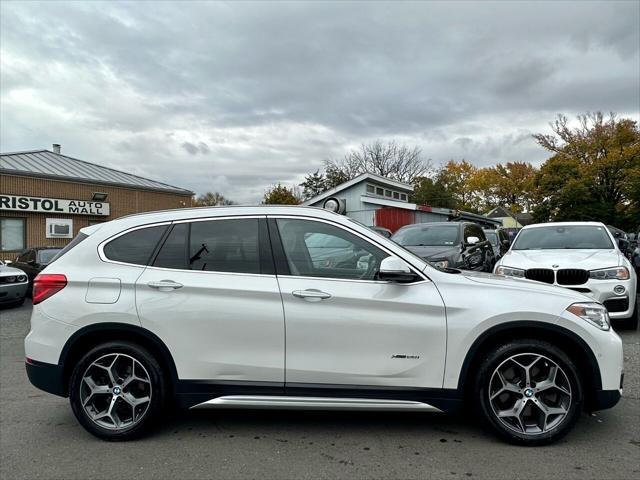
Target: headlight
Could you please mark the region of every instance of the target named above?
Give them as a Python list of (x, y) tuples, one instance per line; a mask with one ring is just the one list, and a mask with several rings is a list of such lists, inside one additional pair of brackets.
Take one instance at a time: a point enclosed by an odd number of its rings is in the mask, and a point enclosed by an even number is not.
[(521, 269), (514, 268), (500, 265), (496, 268), (495, 272), (497, 275), (510, 276), (518, 278), (525, 278), (525, 271)]
[(596, 303), (575, 303), (568, 307), (567, 311), (585, 320), (600, 329), (607, 331), (610, 327), (609, 315), (606, 309), (603, 305)]
[(27, 281), (27, 276), (25, 275), (20, 275), (17, 277), (17, 281), (19, 282), (23, 282)]
[(626, 267), (620, 266), (622, 267), (614, 267), (603, 269), (593, 270), (589, 272), (589, 276), (593, 279), (604, 280), (614, 279), (619, 280), (627, 280), (631, 277), (629, 271)]
[(441, 268), (447, 268), (449, 265), (449, 261), (447, 260), (442, 260), (440, 261), (432, 261), (431, 263), (435, 266)]

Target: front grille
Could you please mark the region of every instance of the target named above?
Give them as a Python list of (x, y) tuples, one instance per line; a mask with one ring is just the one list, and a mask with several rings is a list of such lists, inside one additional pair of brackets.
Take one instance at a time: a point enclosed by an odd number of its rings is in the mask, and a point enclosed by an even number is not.
[(579, 285), (583, 284), (587, 282), (589, 278), (589, 273), (587, 270), (579, 269), (561, 269), (557, 271), (557, 283), (561, 285)]
[(606, 300), (602, 303), (609, 312), (623, 312), (629, 309), (629, 298), (615, 298), (613, 299)]
[(533, 268), (526, 270), (525, 274), (525, 278), (542, 282), (550, 284), (554, 284), (554, 271), (550, 269)]

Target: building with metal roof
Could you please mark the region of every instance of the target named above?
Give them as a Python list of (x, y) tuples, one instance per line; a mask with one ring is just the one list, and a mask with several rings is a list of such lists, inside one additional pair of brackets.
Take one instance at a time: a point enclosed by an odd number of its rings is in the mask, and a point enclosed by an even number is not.
[(60, 153), (60, 145), (54, 144), (54, 151), (44, 150), (35, 150), (0, 154), (0, 174), (33, 176), (34, 177), (70, 180), (95, 184), (112, 185), (159, 191), (181, 192), (185, 194), (194, 195), (188, 190), (165, 184), (160, 182), (74, 158)]
[(75, 158), (61, 153), (59, 144), (54, 144), (52, 150), (33, 150), (0, 154), (0, 259), (12, 260), (20, 253), (34, 247), (49, 246), (64, 246), (83, 227), (131, 214), (191, 206), (193, 193), (189, 190)]

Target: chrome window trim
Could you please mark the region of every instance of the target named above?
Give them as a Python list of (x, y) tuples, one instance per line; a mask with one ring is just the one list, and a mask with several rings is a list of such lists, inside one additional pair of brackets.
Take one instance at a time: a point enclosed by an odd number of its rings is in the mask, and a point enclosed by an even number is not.
[[(359, 237), (365, 241), (372, 244), (389, 255), (399, 258), (409, 265), (412, 271), (422, 279), (415, 282), (399, 284), (400, 285), (411, 285), (424, 282), (432, 282), (429, 278), (412, 263), (379, 243), (349, 227), (333, 221), (310, 216), (297, 215), (267, 214), (267, 217), (276, 219), (280, 218), (306, 220), (314, 221), (331, 225), (344, 230)], [(393, 283), (388, 281), (372, 280), (349, 279), (332, 277), (318, 277), (306, 276), (282, 275), (281, 276), (289, 278), (318, 279), (362, 282), (384, 284), (388, 284)], [(385, 238), (379, 235), (381, 238)]]
[(147, 266), (146, 269), (152, 270), (173, 272), (190, 273), (206, 274), (227, 275), (239, 276), (262, 277), (269, 277), (276, 278), (276, 275), (272, 274), (251, 273), (235, 272), (216, 271), (204, 270), (200, 270), (182, 269), (162, 267), (151, 266)]

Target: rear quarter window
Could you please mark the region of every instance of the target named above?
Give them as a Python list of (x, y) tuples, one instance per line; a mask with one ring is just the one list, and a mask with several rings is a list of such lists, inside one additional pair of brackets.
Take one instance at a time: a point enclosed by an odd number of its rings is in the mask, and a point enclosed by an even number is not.
[(166, 230), (168, 226), (163, 225), (153, 227), (141, 228), (122, 235), (107, 243), (103, 248), (103, 252), (105, 257), (110, 260), (125, 263), (140, 265), (147, 265), (155, 249)]

